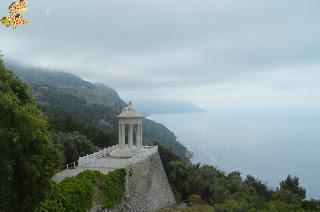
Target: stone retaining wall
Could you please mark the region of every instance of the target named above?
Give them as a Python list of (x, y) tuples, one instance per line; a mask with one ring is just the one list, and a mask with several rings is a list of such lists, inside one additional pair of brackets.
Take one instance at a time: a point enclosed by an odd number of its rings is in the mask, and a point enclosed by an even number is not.
[(147, 212), (156, 210), (165, 207), (171, 206), (175, 204), (175, 199), (167, 178), (162, 162), (158, 153), (146, 159), (142, 162), (134, 166), (127, 168), (126, 191), (125, 198), (123, 202), (120, 206), (112, 211), (126, 211), (141, 212), (145, 211)]
[(134, 165), (129, 166), (126, 170), (126, 190), (123, 202), (117, 207), (113, 209), (101, 209), (100, 203), (95, 203), (90, 211), (91, 212), (100, 212), (104, 211), (115, 212), (149, 212), (154, 211), (158, 209), (171, 206), (175, 204), (175, 199), (166, 175), (159, 153), (153, 155)]

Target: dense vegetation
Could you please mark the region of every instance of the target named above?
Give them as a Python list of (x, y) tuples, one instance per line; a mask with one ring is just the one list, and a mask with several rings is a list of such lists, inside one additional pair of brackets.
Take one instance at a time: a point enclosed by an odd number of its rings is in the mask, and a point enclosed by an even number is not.
[(93, 145), (91, 141), (86, 138), (86, 136), (82, 135), (75, 131), (75, 132), (70, 133), (56, 132), (51, 132), (50, 135), (50, 139), (56, 146), (60, 151), (63, 155), (64, 160), (64, 164), (66, 164), (74, 162), (78, 160), (79, 156), (83, 156), (90, 153), (94, 152), (98, 150), (96, 146)]
[[(29, 92), (27, 85), (21, 82), (12, 72), (5, 69), (2, 60), (0, 60), (0, 174), (0, 211), (33, 211), (37, 207), (37, 211), (84, 211), (90, 207), (94, 201), (99, 201), (103, 207), (113, 207), (123, 199), (125, 175), (124, 170), (117, 170), (105, 176), (97, 172), (85, 172), (74, 178), (67, 179), (61, 183), (54, 185), (50, 178), (62, 167), (62, 155), (65, 163), (73, 162), (80, 156), (97, 150), (98, 146), (110, 145), (116, 138), (92, 124), (77, 119), (61, 111), (45, 110), (45, 117)], [(49, 122), (48, 126), (46, 117)]]
[[(306, 200), (306, 191), (299, 184), (299, 178), (288, 176), (284, 181), (280, 182), (279, 187), (275, 190), (270, 189), (267, 185), (256, 179), (252, 176), (247, 176), (244, 180), (239, 172), (233, 172), (226, 174), (212, 166), (196, 164), (191, 164), (183, 161), (176, 156), (173, 151), (160, 146), (159, 151), (162, 160), (170, 183), (178, 202), (185, 201), (190, 206), (182, 211), (305, 211), (320, 211), (320, 200)], [(173, 211), (176, 209), (169, 209), (163, 211)]]
[(74, 177), (68, 177), (58, 184), (54, 185), (53, 189), (48, 193), (45, 199), (41, 202), (36, 211), (40, 212), (50, 212), (73, 211), (88, 211), (92, 206), (92, 202), (99, 202), (103, 208), (112, 208), (122, 202), (125, 190), (125, 169), (119, 169), (104, 175), (97, 171), (85, 171)]
[(46, 117), (49, 123), (49, 129), (53, 131), (57, 131), (67, 133), (71, 133), (76, 131), (85, 136), (92, 141), (92, 144), (98, 147), (102, 148), (108, 146), (113, 145), (117, 143), (117, 137), (113, 134), (107, 132), (99, 128), (93, 124), (80, 120), (73, 116), (67, 113), (62, 110), (56, 111), (48, 109), (43, 109)]
[(59, 155), (53, 145), (48, 141), (47, 123), (34, 100), (27, 91), (27, 85), (21, 82), (11, 71), (5, 70), (3, 63), (0, 57), (0, 152), (0, 211), (31, 211), (39, 202), (43, 196), (49, 189), (51, 178), (55, 173), (60, 165), (60, 160)]
[(83, 156), (91, 153), (101, 148), (116, 144), (116, 136), (105, 131), (99, 128), (93, 124), (82, 121), (78, 119), (63, 111), (58, 111), (43, 109), (44, 112), (49, 124), (50, 136), (52, 143), (56, 144), (61, 152), (63, 152), (64, 164), (71, 163), (77, 160), (79, 156)]

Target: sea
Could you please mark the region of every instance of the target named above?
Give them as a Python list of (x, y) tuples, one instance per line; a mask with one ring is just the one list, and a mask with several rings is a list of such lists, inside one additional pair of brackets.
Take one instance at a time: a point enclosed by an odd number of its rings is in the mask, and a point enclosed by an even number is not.
[(299, 177), (300, 185), (306, 189), (308, 199), (312, 198), (320, 199), (320, 108), (298, 108), (238, 109), (220, 109), (212, 109), (208, 112), (200, 113), (160, 114), (151, 115), (148, 118), (163, 124), (177, 136), (177, 140), (194, 153), (191, 162), (212, 165), (227, 173), (234, 171), (241, 171), (243, 178), (247, 175), (251, 175), (265, 182), (269, 187), (274, 188), (279, 187), (279, 182), (285, 179), (289, 175)]

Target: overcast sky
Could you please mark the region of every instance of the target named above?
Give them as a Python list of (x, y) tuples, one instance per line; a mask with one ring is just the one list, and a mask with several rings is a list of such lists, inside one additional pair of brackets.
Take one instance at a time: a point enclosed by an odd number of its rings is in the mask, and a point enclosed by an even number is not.
[[(30, 65), (48, 68), (66, 70), (90, 81), (104, 83), (116, 89), (124, 99), (165, 99), (188, 100), (205, 108), (217, 106), (320, 106), (320, 0), (161, 0), (29, 0), (29, 10), (25, 15), (30, 22), (29, 27), (19, 26), (16, 31), (0, 27), (0, 46), (6, 58)], [(0, 0), (0, 16), (4, 16), (12, 0)]]

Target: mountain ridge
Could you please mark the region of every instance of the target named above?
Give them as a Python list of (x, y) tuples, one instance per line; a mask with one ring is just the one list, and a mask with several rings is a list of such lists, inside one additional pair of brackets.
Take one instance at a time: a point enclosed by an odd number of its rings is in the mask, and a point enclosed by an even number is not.
[[(13, 65), (6, 65), (11, 69), (20, 77), (20, 79), (29, 84), (31, 92), (35, 95), (37, 101), (40, 107), (43, 111), (62, 111), (80, 119), (94, 124), (107, 132), (117, 136), (117, 116), (127, 104), (123, 101), (115, 90), (101, 83), (92, 83), (81, 79), (81, 78), (69, 73), (58, 71), (59, 72), (38, 68), (25, 67), (15, 64)], [(187, 150), (182, 144), (178, 142), (175, 134), (161, 124), (148, 119), (143, 119), (144, 137), (144, 143), (158, 143), (166, 145), (179, 155), (182, 159), (187, 160), (186, 156)]]

